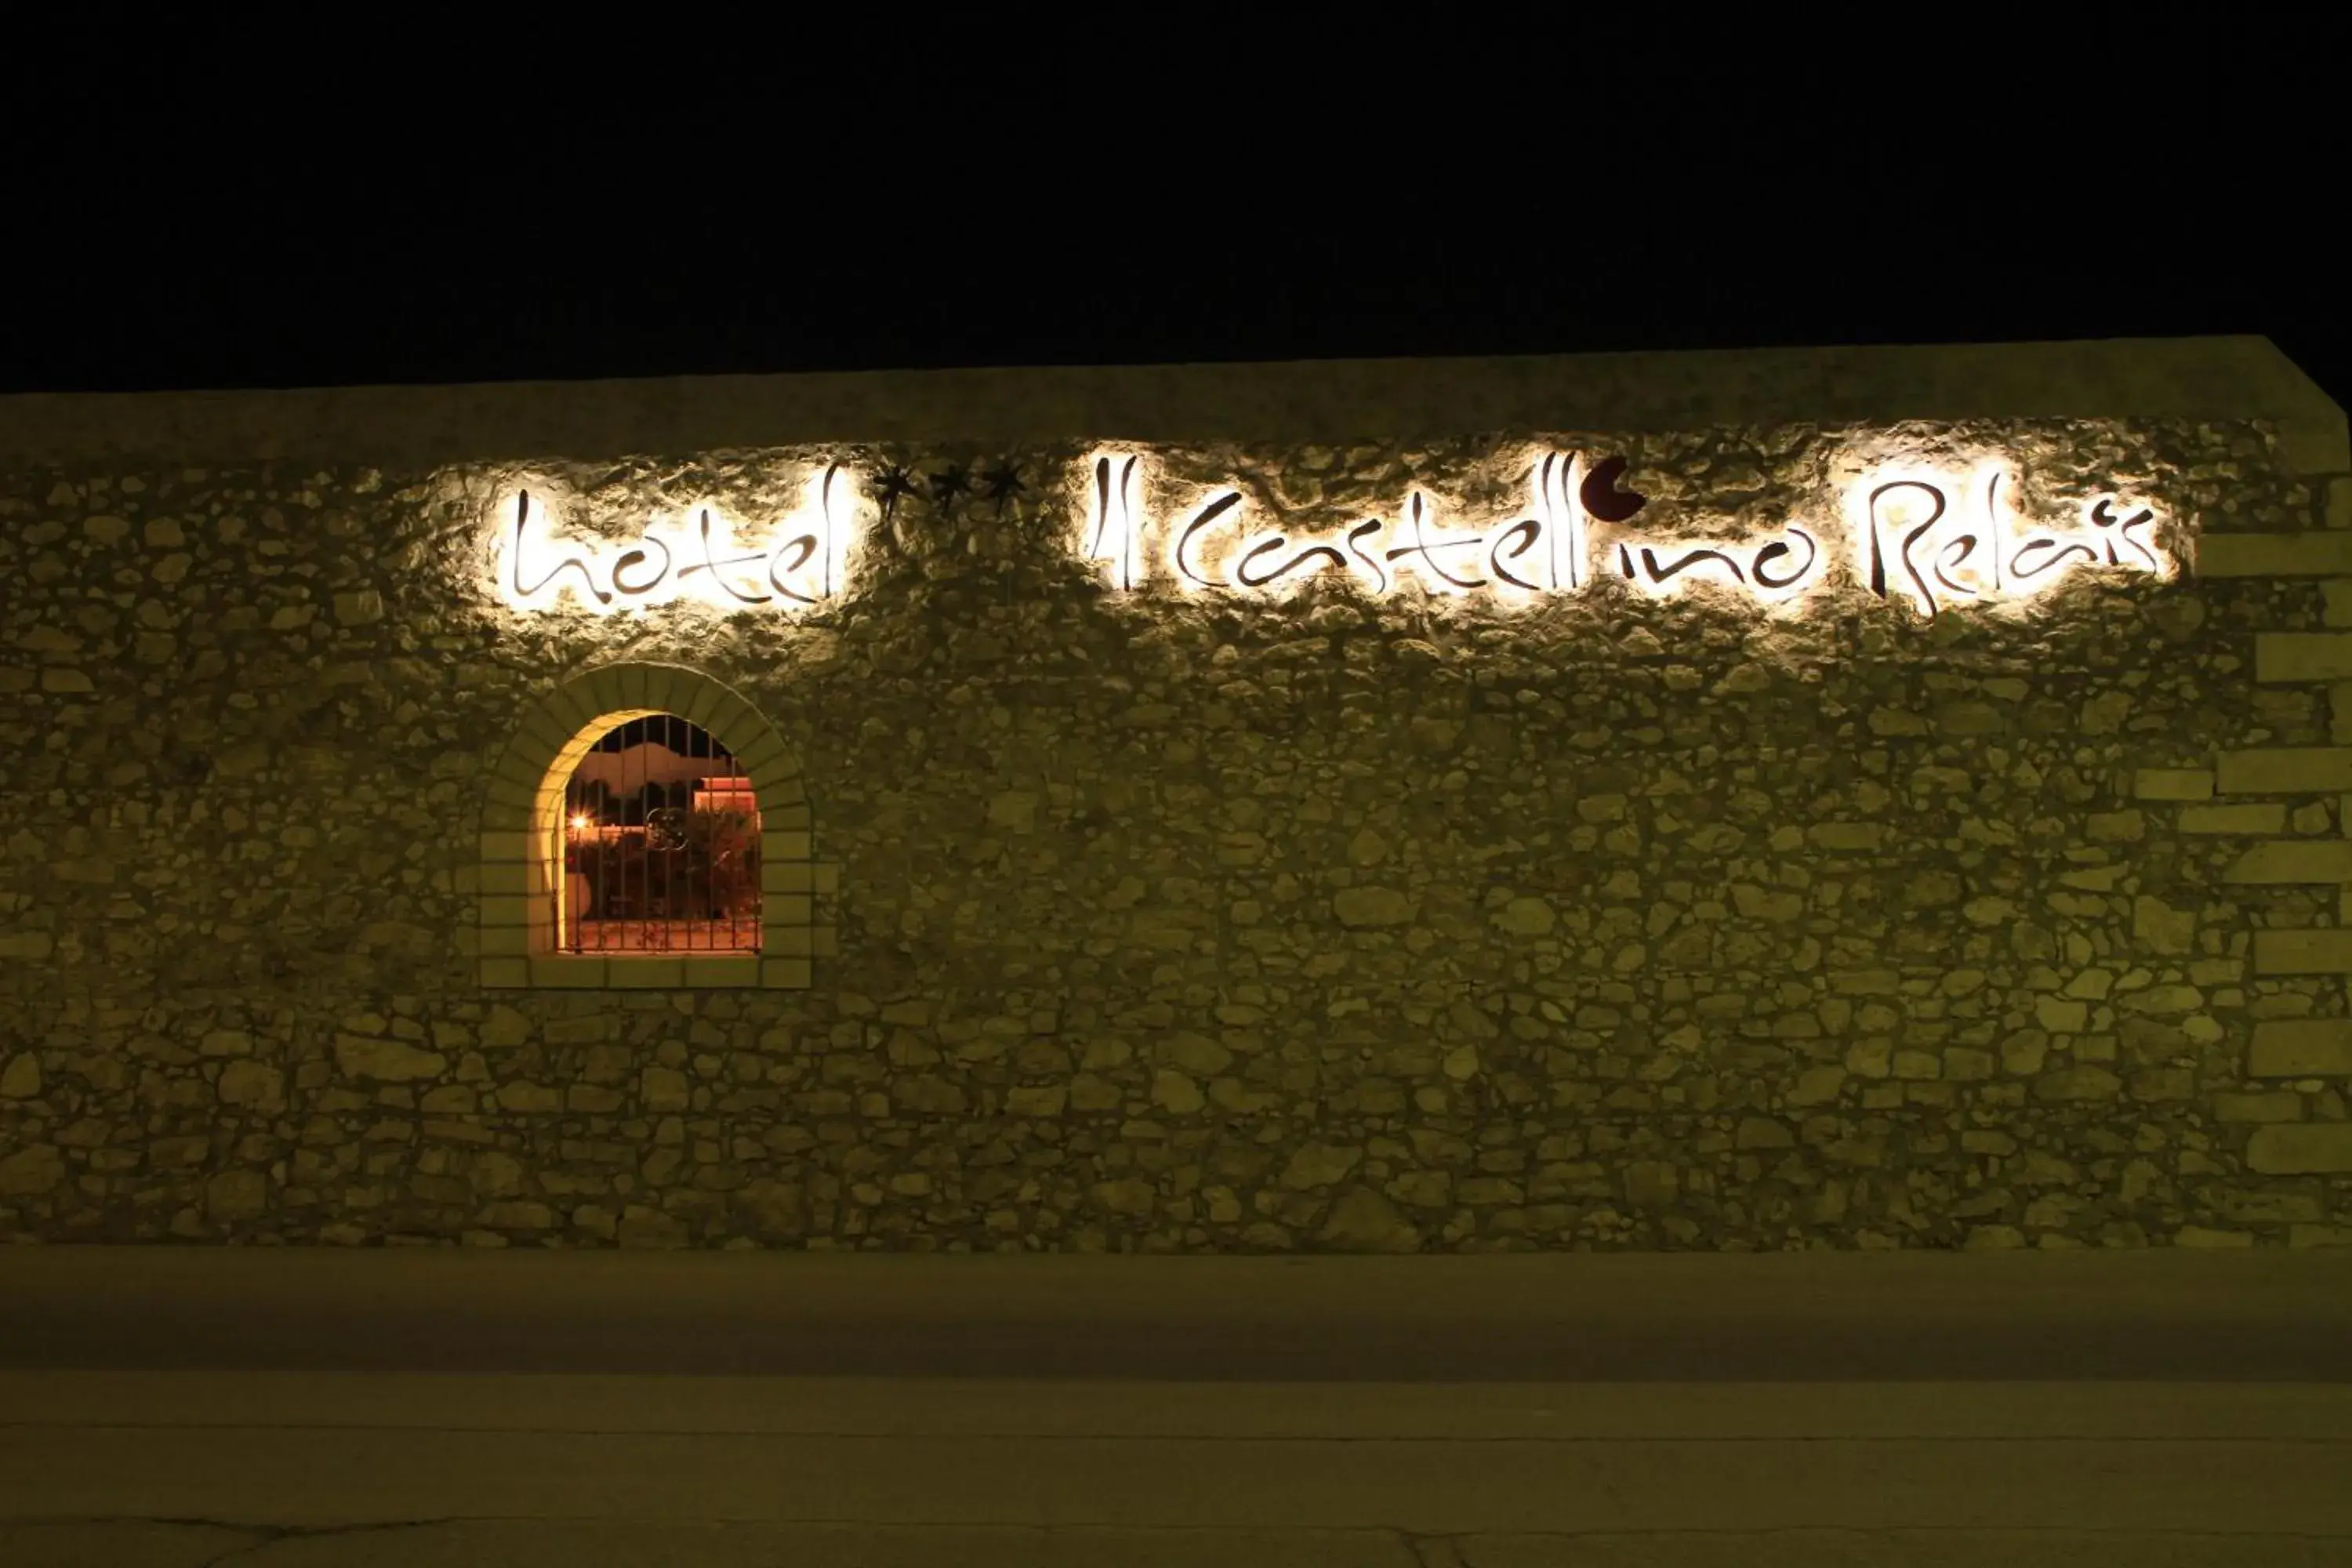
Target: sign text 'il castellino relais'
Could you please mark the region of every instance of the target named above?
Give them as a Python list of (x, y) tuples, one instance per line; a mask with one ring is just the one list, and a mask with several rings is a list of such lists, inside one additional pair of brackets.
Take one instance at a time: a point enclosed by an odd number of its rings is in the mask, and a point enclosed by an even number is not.
[[(1869, 472), (1822, 510), (1749, 538), (1667, 538), (1641, 525), (1649, 500), (1629, 484), (1625, 459), (1546, 451), (1528, 460), (1526, 504), (1480, 521), (1454, 516), (1425, 490), (1409, 490), (1389, 514), (1320, 532), (1297, 532), (1255, 516), (1240, 487), (1206, 487), (1154, 514), (1150, 453), (1104, 450), (1089, 458), (1080, 479), (1087, 500), (1077, 547), (1122, 592), (1163, 584), (1191, 595), (1280, 596), (1318, 577), (1344, 574), (1374, 595), (1409, 586), (1444, 596), (1486, 595), (1507, 603), (1579, 592), (1607, 577), (1654, 596), (1704, 585), (1781, 610), (1835, 583), (1911, 605), (1927, 618), (1959, 605), (2024, 600), (2084, 568), (2169, 576), (2173, 566), (2152, 538), (2157, 512), (2110, 492), (2084, 498), (2072, 524), (2052, 528), (2019, 512), (2020, 484), (2006, 466), (1990, 462), (1964, 474), (1895, 466)], [(498, 594), (513, 609), (540, 611), (568, 603), (600, 614), (692, 600), (725, 612), (808, 610), (841, 594), (859, 516), (855, 479), (835, 463), (811, 472), (801, 509), (761, 535), (739, 532), (721, 508), (706, 504), (625, 541), (589, 541), (561, 531), (542, 499), (522, 490), (505, 505), (496, 541)]]
[(1883, 468), (1865, 476), (1813, 527), (1793, 518), (1775, 531), (1742, 540), (1658, 538), (1639, 526), (1648, 499), (1625, 485), (1625, 459), (1546, 452), (1530, 463), (1527, 506), (1479, 522), (1449, 518), (1425, 492), (1409, 491), (1391, 517), (1368, 517), (1340, 530), (1306, 536), (1253, 521), (1241, 489), (1207, 488), (1163, 519), (1146, 515), (1147, 453), (1102, 451), (1090, 459), (1088, 516), (1081, 546), (1119, 589), (1138, 589), (1157, 577), (1189, 594), (1278, 594), (1322, 574), (1349, 573), (1371, 594), (1392, 593), (1411, 578), (1436, 594), (1522, 599), (1579, 591), (1607, 576), (1654, 595), (1705, 583), (1768, 605), (1786, 605), (1837, 579), (1836, 557), (1843, 552), (1853, 581), (1877, 598), (1901, 597), (1930, 617), (1960, 603), (2017, 601), (2042, 592), (2077, 568), (2105, 567), (2168, 578), (2172, 566), (2151, 539), (2156, 511), (2106, 493), (2082, 501), (2080, 521), (2065, 530), (2042, 527), (2014, 510), (2019, 486), (2005, 467), (1989, 463), (1964, 476), (1916, 468)]

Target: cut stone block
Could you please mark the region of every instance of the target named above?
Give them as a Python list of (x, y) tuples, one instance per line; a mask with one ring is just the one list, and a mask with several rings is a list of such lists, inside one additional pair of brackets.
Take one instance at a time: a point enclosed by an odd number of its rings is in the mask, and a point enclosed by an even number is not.
[(2266, 930), (2254, 932), (2255, 973), (2265, 975), (2352, 973), (2352, 928), (2320, 928), (2305, 930)]
[(2303, 1098), (2291, 1089), (2249, 1093), (2221, 1093), (2213, 1098), (2215, 1119), (2224, 1122), (2245, 1122), (2273, 1124), (2299, 1121), (2303, 1115)]
[(2329, 681), (2352, 679), (2352, 633), (2317, 632), (2258, 633), (2256, 637), (2256, 680), (2269, 683)]
[(2270, 1124), (2258, 1129), (2249, 1142), (2247, 1163), (2253, 1171), (2270, 1174), (2298, 1174), (2352, 1171), (2352, 1122)]
[(2282, 747), (2224, 752), (2218, 758), (2217, 788), (2222, 794), (2270, 794), (2341, 792), (2352, 789), (2352, 747)]
[(2223, 873), (2224, 882), (2242, 884), (2352, 884), (2352, 840), (2328, 838), (2309, 840), (2280, 839), (2256, 844), (2241, 853)]
[(2207, 534), (2198, 542), (2197, 573), (2205, 577), (2305, 576), (2352, 576), (2352, 534), (2326, 531), (2303, 533)]
[(2352, 1018), (2308, 1018), (2263, 1021), (2255, 1026), (2247, 1060), (2247, 1076), (2258, 1078), (2352, 1077)]
[(2329, 419), (2299, 418), (2281, 423), (2275, 433), (2275, 452), (2290, 472), (2305, 475), (2338, 475), (2352, 468), (2352, 435), (2342, 414)]
[(2242, 803), (2225, 805), (2190, 805), (2182, 810), (2178, 826), (2183, 834), (2247, 836), (2272, 836), (2284, 831), (2286, 814), (2284, 805), (2274, 803)]
[(2211, 771), (2176, 769), (2140, 769), (2134, 775), (2133, 793), (2137, 798), (2148, 800), (2199, 801), (2209, 799), (2213, 793), (2214, 774)]

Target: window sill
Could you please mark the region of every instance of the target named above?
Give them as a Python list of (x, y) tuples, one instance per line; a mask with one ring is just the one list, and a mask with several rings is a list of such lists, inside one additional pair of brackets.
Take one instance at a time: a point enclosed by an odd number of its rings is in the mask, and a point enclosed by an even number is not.
[(807, 989), (812, 983), (810, 960), (805, 957), (780, 957), (751, 953), (686, 955), (640, 954), (541, 954), (525, 958), (486, 957), (481, 963), (481, 981), (486, 988), (623, 990), (669, 989)]

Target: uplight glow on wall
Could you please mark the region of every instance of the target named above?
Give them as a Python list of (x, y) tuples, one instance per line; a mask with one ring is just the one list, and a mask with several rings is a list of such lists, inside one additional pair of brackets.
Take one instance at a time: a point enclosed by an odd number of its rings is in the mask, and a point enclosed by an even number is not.
[(1889, 468), (1874, 472), (1846, 492), (1847, 519), (1858, 543), (1853, 569), (1870, 593), (1901, 595), (1929, 616), (1957, 603), (2025, 598), (2046, 590), (2075, 569), (2105, 567), (2169, 577), (2172, 566), (2147, 537), (2156, 519), (2150, 508), (2123, 505), (2115, 496), (2098, 496), (2083, 502), (2079, 526), (2066, 531), (2032, 528), (2011, 510), (2016, 480), (2000, 465), (1986, 465), (1962, 479), (1929, 469)]
[[(1316, 581), (1349, 580), (1361, 591), (1525, 605), (1614, 582), (1641, 595), (1726, 595), (1774, 613), (1800, 612), (1822, 593), (1864, 594), (1932, 617), (1959, 605), (2021, 603), (2083, 571), (2172, 576), (2154, 509), (2110, 491), (2063, 504), (2063, 524), (2032, 515), (2014, 465), (1989, 459), (1965, 470), (1888, 462), (1871, 466), (1817, 505), (1745, 531), (1699, 518), (1661, 528), (1622, 457), (1544, 450), (1526, 453), (1516, 501), (1481, 511), (1415, 487), (1381, 512), (1334, 527), (1301, 528), (1236, 482), (1185, 486), (1167, 477), (1150, 450), (1103, 448), (1087, 457), (1072, 485), (1075, 545), (1117, 591), (1280, 599)], [(499, 505), (491, 551), (497, 595), (514, 611), (582, 610), (601, 616), (687, 602), (722, 613), (799, 612), (842, 595), (861, 503), (854, 474), (837, 462), (810, 471), (799, 506), (765, 528), (748, 527), (714, 501), (650, 521), (627, 538), (567, 526), (544, 493), (520, 488)]]
[(1282, 595), (1325, 574), (1344, 574), (1375, 595), (1416, 584), (1440, 596), (1487, 595), (1507, 603), (1578, 591), (1608, 577), (1648, 596), (1713, 588), (1777, 610), (1798, 605), (1817, 591), (1839, 584), (1909, 605), (1929, 618), (1958, 605), (2028, 600), (2079, 570), (2104, 569), (2169, 578), (2174, 565), (2153, 541), (2157, 512), (2111, 493), (2085, 499), (2072, 527), (2042, 527), (2016, 510), (2021, 487), (2004, 465), (1986, 464), (1967, 474), (1897, 465), (1870, 470), (1815, 515), (1747, 537), (1664, 538), (1636, 526), (1649, 499), (1625, 486), (1625, 459), (1541, 451), (1529, 459), (1525, 506), (1484, 520), (1454, 516), (1423, 490), (1408, 491), (1391, 516), (1365, 518), (1339, 530), (1304, 535), (1258, 519), (1239, 486), (1201, 487), (1161, 517), (1151, 517), (1145, 497), (1155, 488), (1148, 452), (1104, 449), (1088, 458), (1084, 488), (1090, 500), (1079, 546), (1118, 589), (1135, 590), (1155, 578), (1187, 595)]
[(545, 497), (522, 489), (503, 503), (493, 552), (498, 595), (510, 609), (531, 612), (570, 607), (602, 615), (692, 601), (720, 611), (800, 610), (824, 604), (842, 593), (856, 510), (854, 479), (839, 465), (831, 465), (809, 476), (802, 505), (768, 529), (749, 533), (718, 504), (690, 506), (681, 516), (650, 521), (634, 539), (588, 539), (560, 526)]

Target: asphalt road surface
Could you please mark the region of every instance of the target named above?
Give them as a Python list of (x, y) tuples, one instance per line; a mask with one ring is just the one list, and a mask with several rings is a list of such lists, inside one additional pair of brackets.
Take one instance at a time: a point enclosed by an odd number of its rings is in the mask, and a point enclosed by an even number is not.
[(1769, 1568), (2352, 1565), (2352, 1253), (1324, 1259), (932, 1258), (22, 1248), (0, 1251), (0, 1566), (342, 1568), (374, 1564), (790, 1565), (1490, 1568)]

